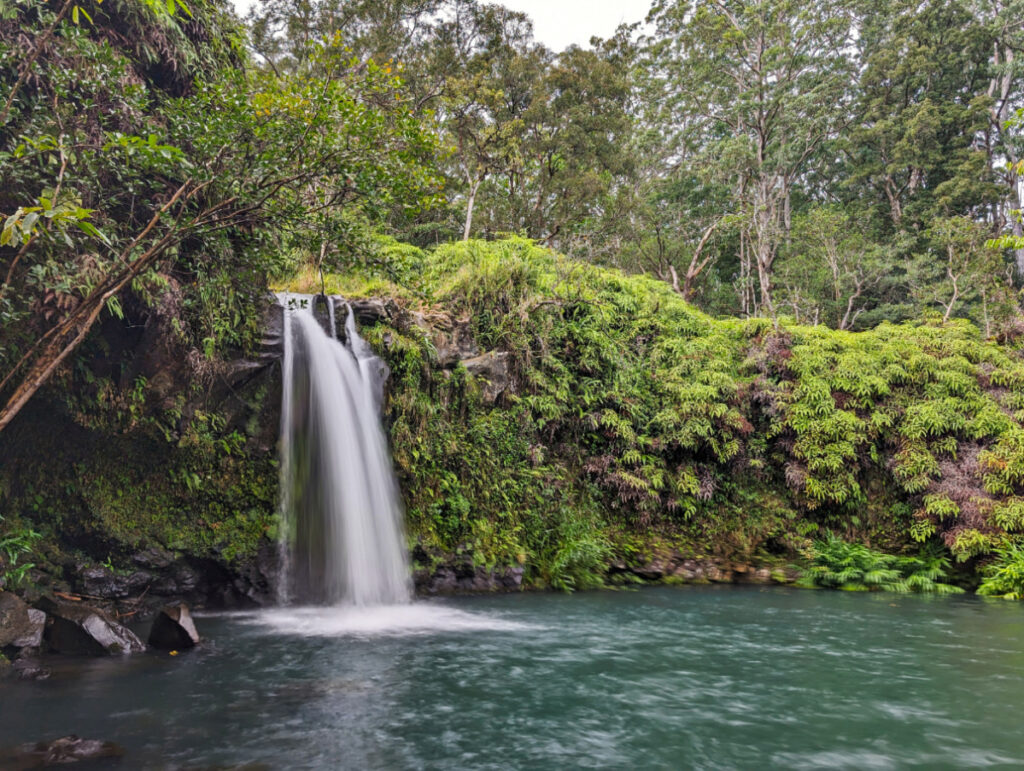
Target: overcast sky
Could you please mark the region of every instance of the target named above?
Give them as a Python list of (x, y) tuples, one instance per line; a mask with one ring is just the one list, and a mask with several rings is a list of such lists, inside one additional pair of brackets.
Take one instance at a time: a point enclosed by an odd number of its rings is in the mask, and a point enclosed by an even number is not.
[[(609, 37), (621, 22), (631, 23), (644, 19), (652, 0), (504, 0), (501, 4), (512, 9), (525, 12), (533, 19), (536, 39), (556, 51), (562, 50), (573, 43), (586, 47), (591, 36)], [(238, 12), (244, 16), (254, 0), (233, 0)]]
[(504, 0), (501, 4), (512, 9), (525, 12), (533, 19), (535, 37), (550, 48), (559, 51), (573, 44), (586, 47), (591, 36), (609, 37), (620, 23), (631, 23), (645, 19), (652, 0)]

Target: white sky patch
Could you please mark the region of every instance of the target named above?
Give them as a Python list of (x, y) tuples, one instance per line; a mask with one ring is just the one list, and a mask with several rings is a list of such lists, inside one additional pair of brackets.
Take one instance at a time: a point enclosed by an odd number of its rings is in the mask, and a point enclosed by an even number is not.
[(651, 4), (651, 0), (506, 0), (500, 4), (514, 10), (524, 12), (533, 19), (535, 39), (554, 50), (561, 51), (573, 44), (586, 48), (592, 35), (608, 39), (620, 24), (644, 21)]
[[(611, 36), (620, 24), (644, 21), (652, 0), (505, 0), (501, 4), (511, 9), (524, 12), (533, 20), (535, 37), (540, 42), (555, 51), (560, 51), (574, 44), (587, 48), (591, 36), (606, 38)], [(233, 0), (237, 11), (243, 17), (256, 0)]]

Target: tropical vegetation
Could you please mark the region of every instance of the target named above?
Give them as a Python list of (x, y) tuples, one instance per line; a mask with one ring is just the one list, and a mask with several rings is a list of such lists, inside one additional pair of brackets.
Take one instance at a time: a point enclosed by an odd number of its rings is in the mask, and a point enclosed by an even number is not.
[[(273, 288), (378, 299), (386, 309), (364, 332), (392, 367), (386, 414), (416, 562), (522, 566), (531, 584), (572, 590), (605, 584), (614, 565), (641, 566), (666, 553), (778, 567), (800, 562), (806, 584), (946, 592), (952, 581), (1000, 597), (1024, 595), (1019, 540), (1024, 533), (1023, 187), (1024, 9), (1019, 0), (655, 0), (645, 23), (561, 52), (536, 41), (527, 15), (474, 0), (260, 0), (243, 21), (221, 0), (3, 0), (0, 4), (0, 535), (9, 580), (60, 581), (64, 565), (95, 559), (117, 564), (149, 544), (239, 570), (276, 536), (275, 380), (238, 380), (237, 363), (259, 355)], [(454, 335), (502, 372), (486, 374), (438, 350)]]

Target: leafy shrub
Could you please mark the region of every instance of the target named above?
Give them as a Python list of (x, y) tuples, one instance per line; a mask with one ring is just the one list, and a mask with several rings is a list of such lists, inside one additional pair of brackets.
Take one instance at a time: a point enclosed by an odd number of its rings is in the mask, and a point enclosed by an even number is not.
[(860, 543), (850, 543), (830, 534), (825, 539), (816, 541), (812, 548), (812, 566), (804, 570), (798, 584), (851, 591), (864, 591), (881, 590), (899, 592), (960, 593), (963, 589), (941, 581), (949, 566), (949, 559), (934, 551), (926, 551), (915, 557), (901, 557), (880, 552)]
[(978, 590), (978, 594), (988, 596), (995, 596), (1017, 600), (1024, 599), (1024, 546), (1019, 542), (1008, 542), (996, 551), (996, 559), (984, 569), (984, 578)]
[(27, 574), (35, 565), (30, 562), (20, 561), (25, 556), (32, 552), (34, 543), (42, 536), (29, 527), (3, 528), (5, 518), (0, 514), (0, 587), (17, 588), (22, 582)]

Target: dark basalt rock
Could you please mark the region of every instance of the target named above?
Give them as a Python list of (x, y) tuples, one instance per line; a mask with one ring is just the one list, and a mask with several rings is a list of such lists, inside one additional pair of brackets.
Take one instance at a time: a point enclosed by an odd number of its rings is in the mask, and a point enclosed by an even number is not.
[(442, 565), (431, 571), (422, 569), (414, 572), (414, 583), (417, 591), (422, 594), (435, 595), (463, 594), (521, 590), (524, 571), (522, 567), (503, 567), (488, 569), (463, 562), (452, 565)]
[(38, 649), (42, 644), (45, 627), (46, 617), (46, 613), (40, 610), (33, 608), (27, 610), (29, 621), (27, 631), (21, 636), (12, 641), (11, 646), (23, 649)]
[(493, 351), (465, 360), (462, 363), (470, 374), (483, 380), (482, 394), (485, 402), (491, 404), (495, 403), (500, 396), (512, 388), (512, 380), (509, 363), (509, 356), (507, 352)]
[(51, 650), (62, 654), (101, 656), (106, 655), (125, 655), (145, 651), (145, 645), (134, 633), (99, 610), (85, 605), (66, 603), (59, 603), (46, 599), (40, 602), (40, 606), (48, 615), (44, 632), (44, 641)]
[(124, 749), (112, 742), (81, 738), (75, 735), (69, 735), (52, 741), (21, 745), (13, 759), (15, 768), (37, 768), (110, 758), (120, 758), (124, 756)]
[(187, 595), (193, 592), (200, 586), (203, 577), (197, 569), (186, 563), (182, 563), (175, 566), (172, 574), (162, 577), (156, 584), (154, 589), (157, 594), (164, 596), (176, 596)]
[[(392, 316), (392, 309), (387, 301), (375, 298), (348, 301), (359, 324), (370, 324), (390, 320)], [(339, 298), (338, 302), (342, 306), (337, 309), (339, 324), (343, 321), (344, 306), (345, 300)]]
[(172, 565), (175, 559), (174, 554), (157, 546), (153, 546), (136, 553), (131, 556), (131, 561), (135, 564), (143, 568), (153, 570), (160, 570), (165, 569)]
[(0, 648), (16, 644), (15, 641), (31, 635), (33, 628), (27, 605), (17, 596), (9, 592), (0, 592)]
[(80, 569), (78, 576), (80, 585), (84, 594), (104, 599), (119, 599), (140, 595), (155, 579), (151, 573), (144, 571), (137, 571), (128, 575), (119, 575), (103, 566), (87, 566)]
[(148, 639), (149, 646), (163, 650), (182, 650), (194, 647), (200, 639), (187, 605), (183, 604), (163, 607), (154, 619)]
[(237, 608), (264, 605), (270, 600), (276, 574), (276, 545), (267, 542), (261, 548), (256, 558), (238, 567), (229, 567), (214, 559), (179, 557), (156, 546), (131, 555), (131, 562), (146, 569), (132, 572), (111, 570), (106, 566), (93, 563), (80, 563), (67, 567), (72, 591), (97, 603), (105, 610), (119, 608), (142, 613), (146, 616), (166, 605), (184, 602), (193, 607)]

